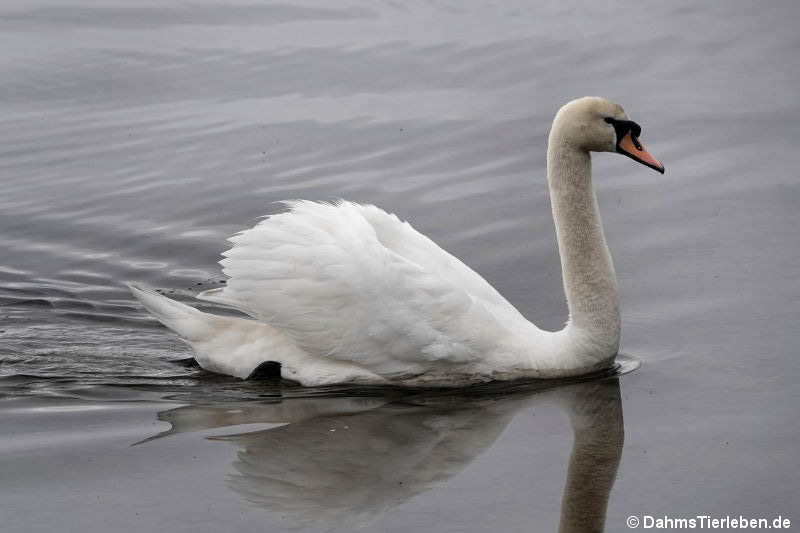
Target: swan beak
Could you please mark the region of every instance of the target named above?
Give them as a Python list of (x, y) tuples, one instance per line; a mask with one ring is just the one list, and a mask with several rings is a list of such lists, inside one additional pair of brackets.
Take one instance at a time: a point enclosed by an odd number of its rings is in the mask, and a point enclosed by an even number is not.
[(617, 147), (617, 151), (663, 174), (665, 170), (664, 166), (650, 154), (647, 151), (637, 138), (633, 136), (632, 132), (628, 131), (618, 143)]

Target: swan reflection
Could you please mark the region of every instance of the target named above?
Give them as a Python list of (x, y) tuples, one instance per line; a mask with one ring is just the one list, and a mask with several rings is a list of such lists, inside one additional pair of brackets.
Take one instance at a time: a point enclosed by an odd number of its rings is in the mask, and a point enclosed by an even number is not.
[(575, 435), (561, 508), (560, 532), (602, 531), (609, 494), (613, 484), (623, 445), (623, 423), (618, 378), (552, 388), (487, 394), (408, 393), (391, 397), (356, 397), (294, 398), (274, 403), (179, 407), (159, 414), (159, 419), (172, 423), (172, 429), (153, 438), (175, 433), (255, 423), (270, 424), (267, 429), (211, 438), (235, 444), (239, 449), (229, 487), (250, 503), (288, 516), (302, 526), (322, 523), (332, 526), (362, 527), (376, 521), (384, 512), (456, 475), (495, 442), (515, 415), (543, 403), (556, 403), (566, 410)]

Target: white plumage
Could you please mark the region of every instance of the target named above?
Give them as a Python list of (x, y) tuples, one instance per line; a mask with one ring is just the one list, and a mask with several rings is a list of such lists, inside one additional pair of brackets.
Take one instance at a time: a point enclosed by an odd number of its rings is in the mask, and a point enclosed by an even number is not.
[[(201, 293), (198, 298), (231, 306), (251, 316), (253, 320), (211, 315), (132, 285), (133, 294), (161, 321), (194, 347), (199, 364), (209, 370), (245, 378), (264, 361), (280, 362), (282, 375), (308, 386), (342, 382), (458, 385), (471, 382), (527, 376), (550, 377), (576, 374), (607, 365), (616, 352), (619, 336), (615, 279), (599, 223), (588, 167), (581, 167), (579, 159), (587, 150), (562, 149), (560, 172), (571, 172), (572, 181), (550, 168), (551, 194), (577, 198), (558, 213), (558, 201), (553, 197), (557, 225), (578, 224), (574, 229), (595, 238), (572, 244), (559, 241), (560, 250), (590, 260), (564, 264), (565, 281), (578, 277), (594, 294), (587, 295), (599, 314), (559, 332), (544, 332), (529, 322), (479, 275), (406, 223), (374, 206), (342, 201), (334, 204), (303, 201), (286, 202), (289, 211), (267, 217), (256, 226), (229, 239), (233, 245), (220, 263), (229, 279), (225, 287)], [(558, 113), (581, 118), (587, 109), (606, 108), (618, 116), (622, 109), (601, 99), (583, 99), (577, 111), (566, 107)], [(560, 148), (551, 135), (551, 152)], [(610, 280), (614, 294), (603, 293)], [(572, 315), (574, 301), (566, 287)]]

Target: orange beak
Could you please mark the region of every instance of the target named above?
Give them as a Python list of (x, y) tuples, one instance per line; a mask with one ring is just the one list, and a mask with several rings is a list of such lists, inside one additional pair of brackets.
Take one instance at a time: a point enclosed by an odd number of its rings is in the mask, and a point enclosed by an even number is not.
[(638, 138), (634, 137), (631, 131), (628, 131), (618, 143), (617, 146), (617, 151), (663, 174), (665, 170), (663, 165), (645, 150), (644, 146), (639, 142)]

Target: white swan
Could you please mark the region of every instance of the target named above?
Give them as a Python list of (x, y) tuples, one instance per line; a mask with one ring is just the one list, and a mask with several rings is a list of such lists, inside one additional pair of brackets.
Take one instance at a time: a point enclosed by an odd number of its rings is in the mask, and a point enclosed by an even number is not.
[(386, 383), (453, 386), (482, 381), (523, 377), (555, 378), (581, 374), (609, 366), (618, 350), (620, 334), (619, 302), (615, 274), (603, 232), (591, 178), (590, 151), (619, 152), (663, 173), (664, 167), (639, 144), (640, 127), (629, 119), (620, 106), (598, 97), (586, 97), (565, 104), (555, 116), (548, 142), (548, 178), (570, 319), (560, 332), (543, 331), (532, 324), (479, 275), (397, 217), (372, 206), (343, 202), (327, 204), (304, 201), (288, 202), (289, 212), (273, 215), (230, 239), (234, 246), (223, 254), (223, 272), (230, 278), (225, 287), (201, 293), (198, 298), (232, 306), (251, 316), (254, 320), (208, 314), (153, 292), (131, 286), (132, 292), (148, 310), (194, 348), (199, 365), (210, 371), (246, 378), (265, 361), (280, 363), (281, 376), (309, 386), (337, 383)]

